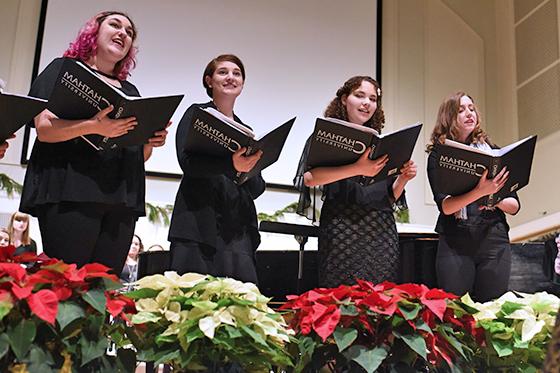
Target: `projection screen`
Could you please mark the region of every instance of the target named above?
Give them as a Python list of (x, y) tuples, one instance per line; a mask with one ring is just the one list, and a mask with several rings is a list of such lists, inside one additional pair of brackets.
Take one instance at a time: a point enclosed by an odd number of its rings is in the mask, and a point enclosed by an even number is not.
[[(128, 13), (138, 26), (138, 64), (129, 80), (138, 87), (142, 95), (148, 96), (184, 93), (185, 98), (173, 117), (167, 144), (156, 151), (146, 165), (146, 170), (157, 175), (182, 175), (175, 154), (175, 128), (187, 107), (193, 103), (205, 102), (209, 100), (201, 84), (203, 68), (214, 57), (223, 53), (234, 53), (244, 61), (247, 74), (244, 89), (235, 106), (235, 113), (258, 134), (263, 134), (292, 117), (297, 119), (278, 162), (262, 172), (268, 183), (291, 185), (305, 141), (312, 131), (317, 116), (321, 116), (326, 106), (346, 79), (354, 75), (370, 75), (375, 77), (378, 70), (378, 3), (371, 0), (286, 0), (278, 1), (256, 0), (120, 0), (117, 5), (114, 1), (50, 0), (44, 2), (46, 9), (38, 66), (39, 72), (53, 59), (61, 55), (87, 19), (102, 10), (117, 9)], [(27, 157), (30, 153), (35, 134), (32, 129)]]

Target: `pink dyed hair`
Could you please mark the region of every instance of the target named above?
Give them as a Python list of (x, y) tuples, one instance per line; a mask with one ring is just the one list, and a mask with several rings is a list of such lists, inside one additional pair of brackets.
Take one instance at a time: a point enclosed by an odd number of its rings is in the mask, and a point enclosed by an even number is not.
[[(98, 30), (102, 22), (108, 17), (115, 14), (125, 16), (130, 22), (133, 29), (133, 43), (136, 39), (137, 35), (137, 30), (133, 22), (127, 14), (119, 11), (104, 11), (94, 16), (82, 27), (74, 41), (70, 43), (69, 47), (63, 54), (64, 57), (76, 58), (85, 61), (96, 54)], [(129, 75), (131, 70), (136, 66), (136, 55), (138, 51), (137, 47), (133, 44), (125, 57), (116, 64), (114, 70), (115, 76), (120, 80), (126, 80)]]

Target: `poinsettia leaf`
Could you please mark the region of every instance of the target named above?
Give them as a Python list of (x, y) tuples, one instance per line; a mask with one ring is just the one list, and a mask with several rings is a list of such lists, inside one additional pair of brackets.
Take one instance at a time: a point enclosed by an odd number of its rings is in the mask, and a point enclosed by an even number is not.
[(58, 311), (56, 319), (59, 325), (61, 330), (65, 330), (66, 326), (75, 320), (84, 317), (85, 313), (82, 307), (74, 302), (68, 301), (66, 302), (61, 302), (59, 305)]
[(356, 345), (349, 348), (343, 355), (349, 360), (354, 361), (362, 367), (369, 373), (375, 372), (387, 356), (388, 353), (386, 349), (382, 347), (377, 347), (373, 349), (369, 350), (364, 346)]
[(347, 305), (343, 305), (340, 307), (341, 315), (344, 316), (357, 316), (360, 314), (359, 313), (355, 305), (351, 304)]
[(497, 353), (500, 358), (514, 354), (513, 353), (513, 348), (512, 341), (510, 340), (502, 340), (493, 338), (491, 342), (494, 349)]
[(241, 329), (245, 332), (257, 343), (262, 346), (264, 346), (268, 347), (268, 345), (261, 335), (257, 333), (248, 327), (242, 324)]
[(11, 290), (14, 295), (15, 295), (17, 299), (24, 299), (28, 298), (31, 294), (34, 287), (33, 285), (29, 285), (21, 287), (15, 283), (14, 282), (10, 283), (12, 284)]
[(345, 328), (337, 327), (334, 332), (333, 335), (336, 343), (340, 352), (344, 351), (348, 347), (356, 340), (358, 333), (356, 329), (349, 328)]
[(106, 307), (106, 300), (105, 295), (103, 290), (97, 289), (92, 289), (82, 295), (82, 298), (96, 310), (100, 313), (104, 314)]
[(411, 349), (419, 355), (425, 360), (427, 360), (427, 350), (426, 343), (422, 336), (417, 334), (410, 335), (406, 334), (402, 334), (394, 330), (392, 333), (395, 337), (399, 338), (405, 342)]
[(419, 318), (420, 319), (416, 320), (415, 325), (417, 330), (421, 330), (433, 335), (433, 332), (430, 327), (423, 319)]
[(226, 324), (225, 327), (226, 332), (228, 333), (229, 337), (233, 339), (237, 338), (242, 337), (242, 333), (236, 328)]
[(91, 361), (100, 357), (104, 355), (108, 346), (108, 340), (105, 338), (101, 338), (96, 341), (91, 341), (83, 337), (80, 340), (81, 353), (82, 357), (82, 362), (81, 366), (85, 365)]
[(501, 311), (506, 315), (508, 315), (518, 310), (523, 308), (524, 306), (523, 304), (507, 301), (503, 303), (501, 307)]
[(155, 367), (156, 366), (160, 364), (171, 363), (175, 360), (180, 358), (180, 352), (179, 348), (174, 350), (158, 356), (156, 361), (154, 363)]
[(58, 299), (56, 295), (53, 291), (46, 289), (42, 289), (37, 292), (32, 294), (27, 298), (27, 302), (31, 310), (36, 316), (50, 324), (54, 324), (57, 315), (58, 309)]
[(30, 350), (29, 354), (28, 365), (27, 370), (31, 373), (44, 373), (53, 372), (53, 368), (50, 367), (55, 364), (54, 363), (53, 357), (48, 349), (39, 348), (38, 346), (34, 345)]
[(11, 295), (8, 291), (0, 289), (0, 321), (9, 313), (14, 306), (14, 301)]
[(463, 345), (461, 343), (453, 334), (452, 330), (451, 329), (449, 334), (444, 327), (440, 327), (442, 328), (438, 328), (438, 330), (443, 337), (465, 358), (467, 358), (463, 349)]
[(398, 307), (401, 312), (407, 321), (408, 320), (412, 320), (416, 318), (422, 308), (419, 304), (408, 302), (409, 303), (405, 305), (401, 304), (400, 303)]
[(150, 322), (155, 323), (159, 321), (162, 317), (155, 314), (156, 313), (148, 312), (140, 312), (132, 316), (132, 322), (135, 324), (142, 324)]
[(22, 319), (15, 327), (9, 327), (7, 330), (7, 334), (9, 338), (10, 345), (16, 357), (19, 361), (23, 360), (29, 351), (31, 344), (35, 338), (36, 332), (36, 326), (34, 322), (26, 319)]
[(0, 333), (0, 359), (8, 352), (9, 348), (9, 338), (7, 334), (6, 333), (2, 333), (1, 335)]
[(109, 290), (118, 290), (122, 288), (123, 286), (121, 282), (119, 281), (115, 281), (114, 279), (110, 278), (103, 277), (102, 280), (105, 290), (111, 291)]
[(514, 348), (524, 349), (528, 349), (529, 347), (530, 341), (523, 341), (521, 337), (522, 336), (514, 336)]
[(427, 307), (441, 320), (443, 320), (443, 317), (445, 313), (445, 311), (447, 307), (447, 303), (445, 299), (422, 299), (422, 303)]
[(162, 291), (161, 289), (143, 288), (135, 290), (128, 292), (126, 292), (125, 295), (133, 299), (154, 298)]

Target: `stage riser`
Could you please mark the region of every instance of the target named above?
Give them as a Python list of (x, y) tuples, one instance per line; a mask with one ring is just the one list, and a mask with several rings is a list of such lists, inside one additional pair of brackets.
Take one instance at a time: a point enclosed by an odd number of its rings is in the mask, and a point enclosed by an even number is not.
[[(275, 251), (261, 250), (256, 252), (257, 269), (259, 281), (259, 287), (262, 293), (279, 301), (285, 300), (286, 295), (297, 294), (298, 251)], [(545, 257), (545, 243), (531, 243), (529, 244), (512, 244), (512, 266), (509, 289), (529, 293), (544, 291), (558, 294), (558, 286), (553, 284), (543, 270), (543, 261)], [(430, 287), (437, 287), (437, 279), (435, 269), (435, 261), (437, 249), (437, 240), (431, 239), (417, 239), (406, 238), (400, 240), (401, 258), (400, 283), (422, 283)], [(139, 264), (139, 276), (165, 272), (169, 265), (169, 252), (153, 252), (141, 254)], [(303, 258), (303, 276), (300, 286), (302, 292), (318, 287), (318, 251), (305, 251)], [(555, 253), (548, 253), (548, 266), (551, 255), (555, 256)]]

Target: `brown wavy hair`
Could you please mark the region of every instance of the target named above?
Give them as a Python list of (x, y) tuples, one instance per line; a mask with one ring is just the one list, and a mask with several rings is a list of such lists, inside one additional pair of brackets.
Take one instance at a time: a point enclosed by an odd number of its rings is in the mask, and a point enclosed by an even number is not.
[(347, 80), (336, 92), (336, 96), (329, 104), (324, 112), (324, 116), (340, 119), (348, 121), (348, 117), (346, 108), (342, 102), (342, 98), (347, 96), (360, 87), (363, 81), (370, 82), (375, 88), (377, 96), (377, 108), (372, 117), (362, 125), (375, 129), (380, 133), (385, 122), (385, 118), (382, 106), (381, 93), (381, 89), (379, 83), (374, 79), (368, 76), (354, 76)]
[(430, 139), (431, 143), (427, 145), (427, 153), (433, 150), (436, 143), (443, 143), (447, 139), (458, 141), (459, 133), (457, 119), (460, 107), (460, 101), (463, 96), (466, 96), (470, 98), (474, 105), (474, 110), (477, 116), (477, 122), (474, 129), (468, 137), (467, 142), (468, 144), (477, 143), (484, 143), (484, 142), (493, 147), (495, 146), (490, 140), (486, 132), (481, 129), (481, 116), (475, 103), (472, 97), (464, 92), (460, 91), (445, 99), (439, 108), (435, 126)]

